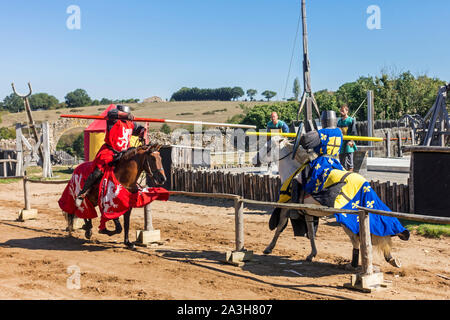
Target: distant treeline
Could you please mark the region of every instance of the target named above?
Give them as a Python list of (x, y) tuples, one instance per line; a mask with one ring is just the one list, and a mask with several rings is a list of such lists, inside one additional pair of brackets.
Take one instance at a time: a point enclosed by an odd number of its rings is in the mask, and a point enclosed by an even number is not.
[(244, 90), (240, 87), (225, 87), (213, 89), (208, 88), (206, 89), (195, 88), (197, 87), (191, 88), (184, 87), (172, 94), (170, 101), (203, 101), (208, 100), (229, 101), (234, 100), (244, 95)]
[[(116, 99), (114, 100), (106, 98), (92, 100), (88, 94), (84, 89), (77, 89), (66, 94), (65, 101), (61, 102), (55, 97), (46, 93), (40, 93), (32, 94), (29, 98), (30, 106), (32, 110), (50, 110), (64, 108), (73, 108), (89, 106), (107, 105), (111, 104), (128, 103), (135, 103), (139, 102), (139, 99)], [(4, 110), (10, 112), (19, 112), (24, 110), (24, 106), (23, 99), (13, 93), (5, 97), (3, 101), (0, 100), (0, 110)]]
[[(445, 81), (423, 75), (414, 76), (411, 72), (407, 71), (396, 75), (390, 75), (383, 73), (379, 76), (370, 76), (360, 77), (355, 81), (342, 84), (337, 91), (322, 90), (314, 92), (320, 111), (335, 110), (339, 116), (339, 107), (346, 103), (350, 110), (350, 115), (354, 116), (359, 122), (367, 119), (367, 91), (372, 90), (374, 94), (375, 119), (386, 120), (396, 120), (406, 114), (418, 114), (423, 117), (432, 107), (436, 99), (439, 87), (445, 85)], [(272, 104), (267, 104), (250, 107), (240, 104), (243, 112), (230, 118), (227, 122), (256, 125), (259, 130), (265, 128), (272, 111), (278, 112), (279, 118), (289, 124), (297, 118), (297, 111), (299, 107), (299, 101), (279, 102)], [(447, 103), (450, 104), (450, 96)]]
[[(223, 87), (214, 89), (210, 88), (203, 89), (195, 87), (193, 88), (184, 87), (172, 94), (170, 101), (227, 101), (236, 100), (245, 95), (244, 90), (240, 87)], [(268, 101), (277, 95), (277, 93), (270, 90), (266, 90), (261, 93)], [(249, 89), (245, 92), (250, 101), (254, 101), (254, 96), (259, 92), (255, 89)]]

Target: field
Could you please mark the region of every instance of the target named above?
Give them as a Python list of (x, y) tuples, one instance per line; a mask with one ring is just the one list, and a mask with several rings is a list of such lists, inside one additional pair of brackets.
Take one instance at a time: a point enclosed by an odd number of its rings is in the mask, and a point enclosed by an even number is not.
[[(269, 216), (264, 208), (251, 207), (245, 209), (245, 247), (255, 253), (254, 260), (241, 267), (223, 264), (222, 260), (226, 251), (234, 249), (234, 210), (231, 202), (174, 196), (168, 202), (152, 202), (153, 226), (161, 231), (162, 244), (155, 247), (138, 247), (135, 252), (124, 248), (122, 234), (109, 237), (95, 233), (99, 222), (94, 220), (94, 234), (91, 241), (85, 241), (83, 231), (78, 231), (71, 237), (67, 236), (65, 221), (57, 203), (65, 185), (30, 184), (31, 206), (39, 211), (37, 220), (22, 222), (16, 221), (18, 210), (23, 208), (23, 193), (21, 180), (0, 185), (0, 299), (248, 299), (329, 300), (364, 299), (385, 300), (408, 299), (450, 299), (449, 273), (450, 241), (448, 237), (438, 239), (424, 237), (413, 232), (410, 240), (405, 242), (393, 237), (394, 246), (393, 254), (401, 259), (403, 265), (399, 270), (385, 263), (381, 255), (374, 255), (374, 264), (380, 268), (389, 284), (388, 288), (368, 294), (352, 291), (343, 287), (353, 273), (344, 266), (350, 262), (352, 246), (347, 237), (333, 219), (321, 220), (317, 234), (318, 255), (312, 263), (304, 261), (310, 250), (307, 238), (294, 237), (290, 224), (281, 236), (277, 246), (271, 255), (266, 256), (261, 253), (274, 235), (268, 228)], [(143, 209), (136, 209), (132, 212), (130, 238), (135, 240), (135, 230), (143, 229)], [(80, 271), (80, 289), (74, 289), (69, 286), (73, 268)]]
[[(160, 118), (179, 120), (189, 120), (213, 122), (225, 122), (234, 115), (242, 113), (242, 108), (238, 105), (243, 104), (246, 106), (253, 106), (257, 104), (263, 104), (266, 102), (224, 101), (187, 101), (185, 102), (160, 102), (150, 103), (128, 104), (132, 109), (132, 113), (137, 117)], [(39, 111), (33, 111), (32, 115), (35, 121), (56, 121), (61, 114), (73, 114), (96, 115), (100, 114), (107, 106), (91, 106), (73, 109), (67, 108), (63, 109)], [(0, 127), (10, 127), (19, 122), (27, 122), (27, 116), (25, 111), (18, 113), (3, 113)], [(151, 128), (156, 129), (160, 128), (162, 124), (152, 124)], [(181, 125), (171, 125), (172, 129)], [(75, 109), (76, 112), (70, 111)]]

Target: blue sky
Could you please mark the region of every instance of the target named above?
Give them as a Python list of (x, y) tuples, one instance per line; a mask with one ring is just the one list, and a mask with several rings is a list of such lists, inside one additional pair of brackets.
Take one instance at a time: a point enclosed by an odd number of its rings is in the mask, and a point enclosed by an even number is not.
[[(11, 93), (11, 82), (15, 82), (18, 91), (26, 91), (26, 82), (31, 81), (35, 92), (47, 92), (62, 101), (67, 92), (83, 87), (93, 99), (110, 98), (145, 98), (155, 95), (166, 98), (183, 86), (206, 88), (229, 86), (240, 86), (245, 90), (253, 88), (261, 92), (267, 89), (278, 92), (276, 99), (283, 99), (284, 91), (300, 8), (300, 0), (89, 0), (70, 0), (10, 1), (0, 0), (0, 100)], [(420, 1), (410, 0), (307, 0), (307, 8), (312, 87), (314, 91), (324, 89), (335, 90), (343, 83), (356, 80), (359, 76), (378, 75), (383, 68), (399, 72), (409, 70), (415, 74), (423, 74), (450, 82), (450, 46), (448, 31), (450, 16), (447, 0)], [(285, 97), (290, 97), (294, 78), (301, 77), (301, 39), (298, 38)], [(370, 15), (366, 11), (369, 5), (378, 5), (381, 11), (381, 30), (369, 30), (365, 24)], [(65, 23), (71, 14), (65, 12), (70, 5), (77, 5), (81, 10), (81, 30), (69, 30)]]

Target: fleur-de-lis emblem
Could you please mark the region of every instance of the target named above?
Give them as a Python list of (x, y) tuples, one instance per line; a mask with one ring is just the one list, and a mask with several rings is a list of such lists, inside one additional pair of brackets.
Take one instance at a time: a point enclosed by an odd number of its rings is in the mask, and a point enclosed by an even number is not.
[(370, 201), (367, 201), (366, 204), (367, 208), (373, 208), (374, 202), (374, 200)]
[(328, 161), (330, 164), (333, 164), (333, 162), (332, 158), (329, 158)]
[(317, 170), (321, 167), (319, 163), (315, 166), (316, 171)]
[(321, 140), (325, 141), (326, 139), (327, 141), (327, 135), (326, 135), (322, 133), (321, 134)]
[(352, 209), (354, 209), (358, 206), (360, 201), (358, 199), (357, 201), (352, 203)]
[(365, 193), (370, 191), (371, 187), (372, 186), (365, 186), (363, 187), (364, 193)]
[(347, 218), (347, 214), (343, 213), (342, 212), (342, 217), (343, 215), (346, 219)]

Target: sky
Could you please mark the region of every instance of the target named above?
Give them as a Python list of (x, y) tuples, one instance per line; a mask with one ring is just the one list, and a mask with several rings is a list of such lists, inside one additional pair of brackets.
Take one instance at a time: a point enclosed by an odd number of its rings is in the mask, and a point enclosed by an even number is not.
[[(0, 0), (0, 100), (12, 93), (11, 82), (15, 82), (18, 92), (27, 92), (27, 82), (31, 82), (34, 93), (47, 92), (62, 101), (67, 93), (78, 88), (85, 89), (92, 99), (110, 98), (115, 99), (158, 97), (169, 99), (172, 93), (183, 87), (215, 88), (229, 86), (239, 86), (246, 90), (252, 88), (258, 90), (257, 99), (264, 90), (277, 91), (276, 101), (291, 97), (294, 78), (299, 77), (302, 91), (302, 55), (301, 26), (295, 38), (300, 9), (300, 0), (66, 0), (12, 1)], [(361, 76), (377, 76), (384, 70), (396, 73), (410, 70), (414, 75), (423, 74), (450, 82), (450, 44), (448, 32), (450, 13), (447, 0), (420, 1), (416, 0), (306, 0), (312, 91), (326, 89), (335, 91), (345, 82), (355, 81)], [(378, 20), (374, 20), (373, 11), (366, 12), (372, 4), (379, 8)], [(79, 20), (74, 20), (74, 12), (67, 9), (72, 5), (79, 7)], [(368, 28), (368, 24), (379, 21), (379, 28)], [(79, 28), (73, 28), (75, 21), (80, 21)]]

